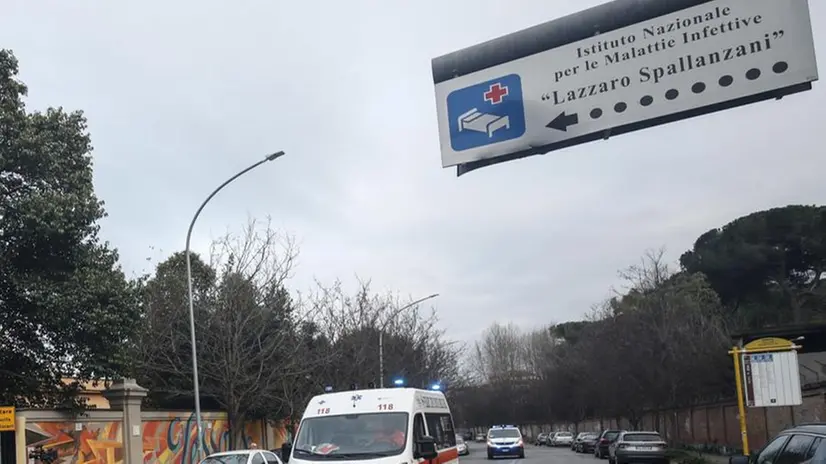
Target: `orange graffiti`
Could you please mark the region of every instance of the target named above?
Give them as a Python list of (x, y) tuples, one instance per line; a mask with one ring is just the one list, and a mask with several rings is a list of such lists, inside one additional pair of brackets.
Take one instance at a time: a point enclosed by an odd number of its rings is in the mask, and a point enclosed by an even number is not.
[(44, 450), (57, 450), (58, 458), (57, 463), (98, 464), (118, 464), (124, 462), (121, 423), (115, 422), (75, 423), (71, 422), (34, 422), (26, 424), (27, 448), (42, 446)]

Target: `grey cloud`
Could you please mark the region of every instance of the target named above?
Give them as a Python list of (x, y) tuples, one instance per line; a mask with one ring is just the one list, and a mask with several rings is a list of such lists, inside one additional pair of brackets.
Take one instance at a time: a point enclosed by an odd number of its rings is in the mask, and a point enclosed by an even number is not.
[[(58, 105), (86, 110), (95, 145), (96, 187), (110, 210), (103, 234), (120, 249), (126, 270), (137, 272), (147, 267), (146, 256), (181, 249), (190, 216), (209, 191), (229, 176), (270, 151), (285, 149), (288, 155), (233, 184), (208, 206), (195, 231), (194, 248), (203, 251), (211, 238), (253, 216), (272, 215), (276, 224), (297, 235), (303, 248), (294, 288), (307, 289), (314, 277), (329, 281), (339, 276), (352, 284), (354, 275), (372, 279), (377, 290), (394, 290), (416, 297), (439, 291), (442, 296), (433, 302), (453, 335), (469, 341), (494, 319), (528, 325), (578, 318), (619, 283), (616, 270), (636, 262), (645, 249), (666, 246), (672, 261), (701, 233), (755, 210), (788, 203), (826, 203), (821, 135), (826, 97), (818, 82), (814, 91), (480, 170), (457, 179), (453, 170), (440, 168), (430, 58), (594, 5), (599, 2), (522, 0), (517, 8), (504, 8), (500, 0), (299, 2), (150, 1), (132, 2), (17, 0), (0, 17), (0, 40), (19, 55), (23, 79), (31, 86), (30, 108)], [(810, 2), (820, 61), (825, 62), (826, 3)]]

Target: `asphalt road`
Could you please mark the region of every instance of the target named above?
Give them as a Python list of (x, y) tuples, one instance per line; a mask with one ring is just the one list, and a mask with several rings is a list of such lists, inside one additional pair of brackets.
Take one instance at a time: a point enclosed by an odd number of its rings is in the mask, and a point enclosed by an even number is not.
[(506, 457), (497, 458), (493, 461), (487, 460), (485, 443), (469, 443), (470, 456), (460, 456), (459, 460), (461, 464), (607, 464), (607, 460), (600, 460), (596, 458), (591, 454), (578, 454), (565, 447), (554, 448), (548, 447), (539, 447), (531, 445), (527, 445), (525, 449), (525, 459), (512, 458)]

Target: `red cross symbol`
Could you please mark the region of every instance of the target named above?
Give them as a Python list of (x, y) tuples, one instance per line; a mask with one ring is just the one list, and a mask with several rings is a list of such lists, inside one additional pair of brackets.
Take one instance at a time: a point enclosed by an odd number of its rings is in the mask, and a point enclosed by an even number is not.
[(496, 104), (501, 103), (504, 97), (508, 95), (508, 86), (502, 86), (498, 83), (494, 83), (496, 84), (491, 85), (488, 91), (484, 93), (484, 99), (491, 102), (492, 104)]

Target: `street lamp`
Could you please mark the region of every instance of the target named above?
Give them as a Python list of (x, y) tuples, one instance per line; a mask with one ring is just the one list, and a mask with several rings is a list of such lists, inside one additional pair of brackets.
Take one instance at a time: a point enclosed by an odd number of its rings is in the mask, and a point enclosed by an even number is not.
[(200, 214), (208, 202), (220, 191), (226, 186), (238, 178), (250, 171), (267, 162), (272, 161), (284, 155), (284, 151), (279, 151), (268, 156), (234, 175), (219, 186), (207, 197), (197, 210), (190, 224), (187, 232), (185, 249), (188, 292), (191, 346), (195, 409), (196, 417), (197, 437), (196, 441), (197, 459), (201, 459), (203, 446), (202, 439), (202, 431), (203, 431), (201, 414), (198, 371), (194, 309), (193, 286), (191, 268), (190, 245), (193, 228)]
[(379, 334), (379, 361), (380, 387), (384, 389), (384, 371), (383, 348), (383, 333), (388, 323), (394, 319), (396, 315), (407, 309), (411, 308), (425, 301), (440, 296), (436, 293), (414, 301), (396, 310), (385, 322), (381, 327)]

